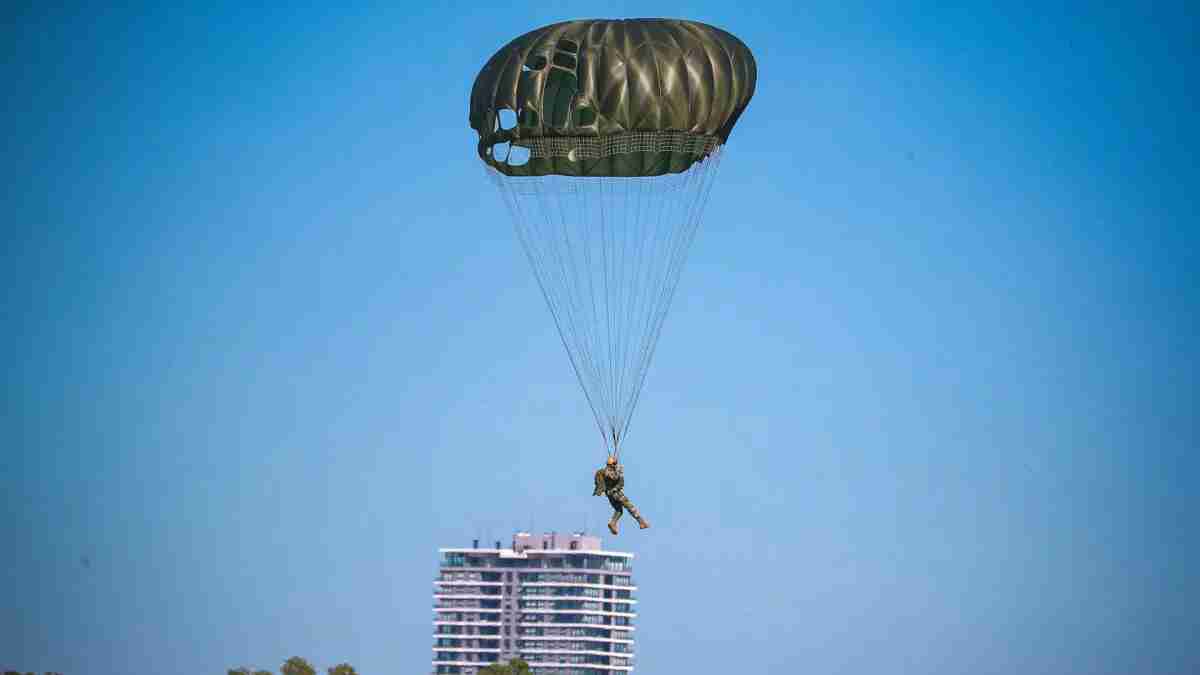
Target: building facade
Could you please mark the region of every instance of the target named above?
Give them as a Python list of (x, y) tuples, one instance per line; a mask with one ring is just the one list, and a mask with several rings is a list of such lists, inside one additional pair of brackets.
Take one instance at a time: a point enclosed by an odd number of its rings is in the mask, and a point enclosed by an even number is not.
[(529, 664), (535, 675), (609, 675), (633, 672), (636, 589), (632, 577), (632, 554), (601, 550), (600, 539), (580, 533), (535, 535), (518, 531), (510, 547), (480, 548), (440, 548), (439, 574), (434, 583), (434, 673), (473, 674), (486, 665), (519, 657)]

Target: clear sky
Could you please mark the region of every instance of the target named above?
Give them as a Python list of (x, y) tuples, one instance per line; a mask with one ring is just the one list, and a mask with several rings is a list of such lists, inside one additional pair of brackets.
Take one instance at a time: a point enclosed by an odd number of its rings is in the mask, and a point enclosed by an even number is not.
[(593, 423), (497, 192), (485, 178), (466, 119), (469, 88), (480, 67), (507, 39), (553, 20), (664, 15), (708, 21), (740, 36), (758, 56), (759, 91), (734, 132), (627, 440), (627, 491), (655, 525), (604, 543), (637, 554), (639, 673), (1184, 673), (1200, 671), (1196, 472), (1200, 433), (1197, 26), (1195, 3), (999, 10), (991, 3), (872, 8), (784, 3), (523, 3), (416, 10), (408, 3), (304, 13), (206, 1), (186, 10), (7, 10), (0, 34), (4, 175), (0, 182), (3, 387), (0, 402), (0, 668), (75, 673), (216, 673), (241, 664), (273, 668), (295, 653), (324, 667), (345, 659), (365, 674), (426, 672), (432, 654), (431, 595), (437, 547), (510, 538), (513, 529), (600, 529), (608, 506), (589, 494), (599, 456)]

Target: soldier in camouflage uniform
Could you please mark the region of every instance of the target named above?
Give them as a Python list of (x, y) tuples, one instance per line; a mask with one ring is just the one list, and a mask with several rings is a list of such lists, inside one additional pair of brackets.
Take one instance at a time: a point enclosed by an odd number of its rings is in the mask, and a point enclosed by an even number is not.
[(594, 496), (607, 496), (614, 510), (614, 514), (608, 525), (609, 530), (615, 535), (619, 532), (617, 524), (625, 508), (637, 520), (641, 529), (649, 528), (649, 523), (641, 516), (636, 508), (623, 493), (624, 482), (623, 475), (623, 467), (619, 464), (614, 456), (609, 456), (605, 467), (597, 471), (594, 477), (595, 483)]

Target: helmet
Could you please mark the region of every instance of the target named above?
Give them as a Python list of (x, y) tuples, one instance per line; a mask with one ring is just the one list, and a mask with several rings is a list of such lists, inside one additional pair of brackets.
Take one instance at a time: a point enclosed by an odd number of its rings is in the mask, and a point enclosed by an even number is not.
[(617, 464), (617, 459), (615, 455), (609, 455), (607, 459), (607, 465), (609, 466), (613, 466)]

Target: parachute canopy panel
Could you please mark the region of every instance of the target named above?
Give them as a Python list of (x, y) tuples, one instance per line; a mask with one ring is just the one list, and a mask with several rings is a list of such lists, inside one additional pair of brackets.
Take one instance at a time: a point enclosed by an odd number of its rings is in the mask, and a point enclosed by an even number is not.
[(540, 28), (513, 40), (490, 59), (475, 80), (471, 96), (469, 121), (479, 135), (478, 154), (485, 163), (508, 176), (541, 176), (545, 175), (631, 177), (681, 173), (723, 144), (754, 93), (757, 73), (753, 56), (744, 43), (726, 31), (698, 22), (666, 19), (574, 20)]

